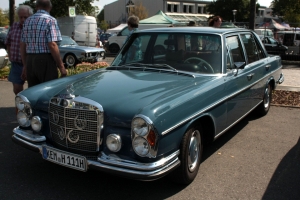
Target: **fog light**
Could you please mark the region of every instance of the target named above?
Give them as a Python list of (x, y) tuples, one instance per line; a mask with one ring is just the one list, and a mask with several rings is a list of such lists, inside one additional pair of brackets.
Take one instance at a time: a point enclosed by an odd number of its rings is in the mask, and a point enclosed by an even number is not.
[(42, 126), (42, 122), (40, 118), (41, 117), (35, 116), (31, 119), (31, 126), (34, 131), (39, 132), (41, 130)]
[(121, 148), (121, 143), (122, 145), (121, 138), (119, 135), (115, 134), (111, 134), (107, 136), (106, 140), (106, 144), (109, 150), (113, 152), (118, 152)]
[(142, 137), (136, 137), (133, 141), (133, 148), (136, 153), (141, 156), (146, 156), (149, 152), (149, 145), (146, 139)]
[(19, 111), (17, 115), (17, 119), (18, 123), (22, 126), (27, 127), (30, 125), (30, 121), (28, 116), (23, 111)]

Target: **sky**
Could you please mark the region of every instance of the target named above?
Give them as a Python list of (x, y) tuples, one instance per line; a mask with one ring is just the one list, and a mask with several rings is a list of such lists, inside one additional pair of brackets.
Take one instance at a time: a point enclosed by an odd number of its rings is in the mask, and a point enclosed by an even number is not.
[[(94, 0), (94, 5), (99, 7), (99, 8), (101, 11), (104, 5), (112, 3), (113, 2), (118, 0), (97, 0), (99, 1)], [(271, 3), (272, 0), (258, 0), (258, 3), (262, 6), (264, 6), (269, 7)], [(1, 2), (0, 9), (1, 7), (4, 11), (4, 9), (8, 9), (9, 7), (9, 0), (1, 0)], [(21, 3), (25, 2), (25, 0), (15, 0), (15, 5), (17, 6)]]

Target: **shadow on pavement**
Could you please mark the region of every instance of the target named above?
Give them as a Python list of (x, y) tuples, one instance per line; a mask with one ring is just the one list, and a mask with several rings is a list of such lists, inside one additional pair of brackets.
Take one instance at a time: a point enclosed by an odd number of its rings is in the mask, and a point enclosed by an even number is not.
[(272, 177), (264, 194), (262, 199), (268, 200), (285, 199), (299, 199), (300, 197), (300, 141), (300, 136), (297, 144), (288, 152), (279, 164)]

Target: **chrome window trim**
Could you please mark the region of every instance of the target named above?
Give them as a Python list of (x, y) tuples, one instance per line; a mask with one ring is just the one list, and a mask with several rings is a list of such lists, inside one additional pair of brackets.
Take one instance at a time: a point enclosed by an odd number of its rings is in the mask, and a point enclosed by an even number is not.
[[(173, 130), (178, 127), (190, 120), (200, 115), (206, 111), (226, 101), (236, 95), (252, 87), (258, 83), (259, 82), (268, 77), (271, 72), (270, 70), (270, 72), (260, 79), (248, 86), (241, 89), (242, 90), (236, 91), (236, 92), (226, 96), (218, 101), (209, 105), (193, 115), (189, 117), (188, 117), (170, 128), (162, 132), (162, 135), (165, 135)], [(280, 70), (281, 70), (281, 66), (279, 69), (273, 70), (274, 72)]]

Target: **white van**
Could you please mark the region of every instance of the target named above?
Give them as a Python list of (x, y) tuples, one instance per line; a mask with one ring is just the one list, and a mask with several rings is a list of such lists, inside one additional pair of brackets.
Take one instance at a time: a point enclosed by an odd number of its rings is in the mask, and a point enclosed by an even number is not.
[(61, 17), (57, 18), (58, 24), (62, 35), (64, 35), (72, 37), (79, 45), (84, 46), (92, 46), (94, 47), (96, 43), (97, 33), (97, 25), (96, 18), (91, 16), (77, 15), (74, 17)]
[(300, 44), (300, 31), (278, 31), (277, 34), (278, 38), (282, 38), (279, 40), (282, 40), (282, 44), (288, 46), (299, 46)]
[[(105, 48), (110, 51), (109, 52), (114, 54), (119, 52), (119, 51), (123, 45), (126, 39), (129, 34), (129, 31), (127, 26), (126, 26), (116, 35), (112, 36), (108, 38), (108, 43), (107, 41), (106, 46)], [(157, 28), (168, 27), (168, 24), (139, 24), (138, 30), (149, 29), (153, 28)]]
[(274, 35), (271, 29), (255, 29), (254, 31), (259, 35), (263, 36), (267, 36), (275, 38), (274, 37)]

